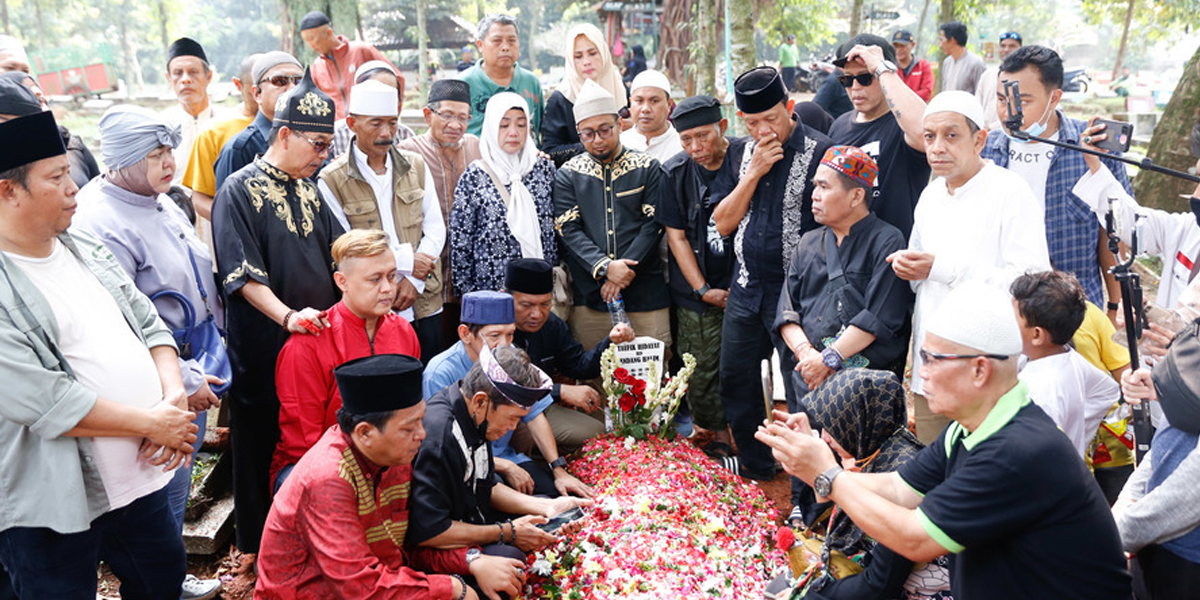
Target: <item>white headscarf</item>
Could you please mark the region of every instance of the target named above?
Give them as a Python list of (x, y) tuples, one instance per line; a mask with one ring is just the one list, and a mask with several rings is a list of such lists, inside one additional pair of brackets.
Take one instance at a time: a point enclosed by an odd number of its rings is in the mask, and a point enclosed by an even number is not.
[(573, 104), (587, 76), (575, 71), (574, 56), (574, 47), (577, 37), (583, 36), (596, 45), (602, 60), (595, 81), (615, 98), (619, 106), (623, 107), (627, 105), (627, 94), (620, 71), (615, 67), (610, 50), (601, 32), (595, 25), (584, 23), (572, 27), (568, 32), (564, 54), (566, 63), (566, 74), (557, 89)]
[(517, 153), (506, 152), (501, 146), (499, 138), (500, 124), (507, 112), (515, 108), (523, 111), (530, 128), (532, 124), (527, 103), (518, 93), (502, 92), (491, 97), (487, 104), (482, 128), (480, 150), (482, 160), (502, 184), (509, 187), (509, 200), (506, 220), (510, 230), (520, 246), (523, 258), (544, 258), (540, 222), (533, 197), (521, 179), (533, 170), (538, 160), (538, 151), (532, 137), (528, 134), (523, 148)]

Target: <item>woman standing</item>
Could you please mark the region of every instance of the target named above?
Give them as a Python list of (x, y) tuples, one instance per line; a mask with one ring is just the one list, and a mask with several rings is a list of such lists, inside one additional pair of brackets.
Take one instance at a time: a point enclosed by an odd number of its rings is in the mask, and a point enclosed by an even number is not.
[(549, 159), (540, 156), (530, 134), (528, 105), (520, 95), (510, 92), (503, 92), (492, 97), (487, 104), (480, 143), (481, 159), (473, 162), (458, 181), (449, 226), (452, 273), (455, 288), (463, 294), (474, 291), (503, 289), (507, 263), (516, 258), (540, 258), (557, 265), (558, 256), (553, 221), (552, 194), (555, 168)]
[(602, 34), (596, 26), (588, 23), (574, 26), (568, 33), (568, 44), (565, 50), (566, 74), (554, 93), (549, 97), (541, 125), (542, 147), (558, 167), (574, 156), (585, 151), (576, 130), (573, 108), (578, 92), (587, 79), (593, 80), (620, 101), (626, 99), (622, 106), (627, 106), (628, 93)]
[[(141, 292), (152, 297), (159, 292), (170, 291), (184, 295), (194, 307), (197, 323), (211, 312), (219, 324), (223, 323), (223, 313), (215, 292), (211, 254), (179, 207), (164, 194), (170, 189), (175, 167), (173, 152), (181, 137), (179, 126), (171, 125), (156, 114), (138, 106), (124, 105), (111, 108), (100, 118), (101, 155), (108, 170), (78, 191), (74, 226), (89, 231), (101, 239)], [(197, 361), (180, 359), (180, 367), (190, 410), (197, 414), (197, 452), (203, 442), (208, 408), (218, 405), (218, 398), (209, 386), (227, 383), (202, 371)], [(180, 467), (167, 487), (172, 510), (181, 530), (191, 482), (191, 468)], [(218, 579), (202, 581), (189, 574), (183, 583), (182, 598), (212, 598), (222, 586)], [(165, 324), (174, 331), (186, 325), (182, 307), (174, 300), (158, 297), (154, 305)]]

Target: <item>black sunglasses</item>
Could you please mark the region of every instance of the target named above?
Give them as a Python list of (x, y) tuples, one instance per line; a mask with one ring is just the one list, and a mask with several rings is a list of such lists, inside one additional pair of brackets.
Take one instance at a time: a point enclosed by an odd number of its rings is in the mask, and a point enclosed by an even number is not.
[(863, 87), (868, 87), (873, 83), (875, 76), (871, 73), (862, 73), (857, 75), (844, 74), (836, 76), (839, 82), (844, 88), (851, 88), (854, 82), (856, 81)]
[(943, 354), (931, 352), (924, 349), (919, 349), (919, 355), (922, 362), (931, 364), (935, 362), (947, 360), (963, 360), (979, 358), (985, 358), (997, 360), (1006, 360), (1010, 358), (1009, 356), (994, 354)]

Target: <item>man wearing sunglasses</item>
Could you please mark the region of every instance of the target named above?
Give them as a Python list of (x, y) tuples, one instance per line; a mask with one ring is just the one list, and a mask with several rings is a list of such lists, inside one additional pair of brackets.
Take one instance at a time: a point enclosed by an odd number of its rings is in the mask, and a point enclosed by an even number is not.
[[(976, 96), (984, 109), (986, 128), (989, 132), (1000, 129), (1002, 125), (1001, 118), (996, 109), (997, 86), (1000, 66), (997, 64), (986, 69), (980, 77), (976, 90)], [(998, 47), (998, 58), (1001, 63), (1016, 50), (1022, 47), (1023, 43), (1021, 35), (1013, 30), (1000, 35)]]
[(268, 146), (268, 137), (275, 114), (277, 100), (300, 81), (303, 75), (302, 65), (291, 55), (281, 51), (271, 51), (263, 54), (257, 59), (251, 72), (254, 96), (258, 104), (258, 113), (253, 122), (225, 144), (218, 157), (214, 169), (214, 190), (219, 192), (226, 178), (252, 162), (256, 156), (265, 152)]
[[(341, 298), (334, 280), (331, 245), (344, 231), (309, 178), (325, 162), (332, 138), (335, 115), (333, 101), (316, 86), (307, 72), (299, 84), (275, 103), (266, 152), (229, 177), (214, 199), (213, 218), (219, 286), (225, 299), (229, 352), (236, 376), (226, 405), (231, 413), (231, 442), (234, 454), (235, 510), (238, 549), (256, 556), (271, 499), (269, 475), (273, 453), (279, 438), (279, 402), (275, 386), (276, 360), (289, 334), (316, 335), (329, 325), (324, 312)], [(253, 559), (244, 558), (241, 565), (246, 568)]]
[(770, 446), (789, 472), (812, 484), (818, 494), (835, 502), (868, 536), (913, 562), (925, 562), (952, 552), (951, 589), (954, 597), (980, 600), (1020, 598), (1130, 599), (1131, 582), (1116, 525), (1099, 488), (1070, 441), (1040, 407), (1031, 401), (1029, 388), (1018, 380), (1017, 359), (1023, 342), (1009, 296), (1003, 289), (974, 281), (951, 291), (932, 319), (919, 353), (931, 408), (953, 420), (934, 441), (896, 471), (887, 473), (844, 472), (823, 440), (813, 436), (806, 415), (778, 414), (773, 424), (760, 428), (757, 437)]
[(899, 73), (893, 46), (882, 37), (870, 34), (860, 34), (841, 46), (834, 64), (839, 67), (838, 80), (846, 90), (856, 109), (837, 118), (828, 133), (835, 144), (853, 146), (863, 149), (878, 165), (880, 177), (868, 195), (870, 212), (900, 230), (906, 240), (912, 230), (914, 206), (929, 180), (930, 168), (924, 154), (921, 117), (927, 104), (904, 81)]
[(671, 345), (668, 309), (670, 297), (663, 275), (663, 265), (657, 248), (663, 231), (654, 218), (659, 203), (661, 167), (658, 161), (647, 154), (626, 149), (620, 143), (619, 102), (595, 81), (587, 80), (581, 88), (573, 108), (577, 130), (586, 152), (570, 159), (556, 172), (554, 189), (555, 225), (566, 250), (566, 261), (573, 277), (574, 306), (569, 321), (574, 337), (585, 347), (592, 347), (608, 336), (613, 326), (606, 304), (621, 297), (633, 330)]

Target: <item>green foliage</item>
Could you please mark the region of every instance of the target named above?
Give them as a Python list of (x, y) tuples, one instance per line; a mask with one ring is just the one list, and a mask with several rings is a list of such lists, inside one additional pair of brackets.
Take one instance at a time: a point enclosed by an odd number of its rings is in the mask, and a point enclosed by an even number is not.
[(780, 0), (776, 2), (767, 2), (760, 4), (761, 12), (758, 25), (765, 35), (769, 45), (776, 46), (785, 41), (788, 34), (795, 34), (800, 46), (807, 48), (815, 48), (833, 42), (835, 38), (833, 21), (838, 15), (837, 5), (819, 0)]
[[(1195, 24), (1195, 17), (1200, 8), (1200, 0), (1134, 0), (1134, 8), (1131, 22), (1126, 63), (1135, 65), (1141, 62), (1134, 57), (1145, 54), (1154, 43), (1165, 40), (1175, 39), (1180, 32), (1189, 30)], [(1097, 27), (1101, 47), (1111, 52), (1114, 58), (1120, 41), (1129, 5), (1129, 0), (1082, 0), (1081, 9), (1086, 22)]]

